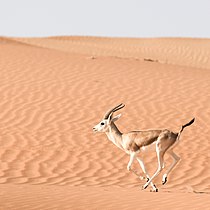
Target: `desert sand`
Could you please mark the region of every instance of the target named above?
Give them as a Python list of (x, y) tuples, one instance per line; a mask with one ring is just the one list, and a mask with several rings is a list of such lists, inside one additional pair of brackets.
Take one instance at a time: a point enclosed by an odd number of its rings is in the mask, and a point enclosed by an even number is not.
[[(210, 209), (210, 125), (210, 39), (174, 38), (157, 38), (151, 39), (82, 37), (70, 36), (68, 37), (29, 38), (16, 38), (0, 37), (0, 189), (0, 210), (17, 210), (64, 209), (68, 210), (95, 209)], [(93, 134), (92, 129), (102, 118), (106, 111), (119, 103), (123, 103), (127, 106), (117, 113), (122, 113), (122, 117), (116, 122), (119, 129), (123, 132), (153, 128), (167, 128), (177, 132), (183, 124), (196, 117), (195, 123), (184, 131), (181, 137), (179, 145), (174, 150), (182, 159), (169, 176), (166, 185), (162, 186), (161, 181), (164, 170), (154, 181), (160, 192), (150, 192), (150, 187), (142, 192), (141, 188), (144, 182), (126, 169), (129, 158), (126, 154), (110, 142), (104, 134)], [(157, 162), (155, 152), (150, 152), (145, 159), (145, 164), (150, 174), (154, 173), (157, 168)], [(166, 154), (165, 163), (165, 169), (169, 166), (172, 160)], [(142, 174), (139, 165), (135, 161), (133, 168)]]

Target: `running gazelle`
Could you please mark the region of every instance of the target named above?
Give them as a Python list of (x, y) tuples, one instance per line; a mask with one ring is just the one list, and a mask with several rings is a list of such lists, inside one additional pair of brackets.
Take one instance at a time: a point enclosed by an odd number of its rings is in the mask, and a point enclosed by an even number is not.
[[(184, 128), (190, 125), (194, 122), (194, 118), (188, 123), (182, 126), (179, 132), (173, 132), (167, 129), (144, 130), (142, 131), (133, 131), (126, 133), (121, 133), (115, 124), (115, 121), (119, 119), (121, 115), (113, 116), (114, 113), (125, 106), (124, 104), (120, 104), (107, 112), (101, 122), (96, 125), (93, 129), (94, 132), (103, 132), (107, 135), (108, 139), (114, 143), (118, 147), (131, 156), (127, 166), (127, 170), (132, 171), (131, 166), (134, 160), (137, 159), (143, 171), (146, 175), (147, 181), (142, 188), (146, 189), (150, 183), (153, 191), (157, 192), (158, 190), (152, 181), (162, 170), (164, 166), (164, 156), (166, 153), (170, 154), (173, 159), (173, 161), (171, 165), (163, 176), (162, 179), (162, 184), (166, 184), (168, 175), (179, 161), (180, 157), (176, 155), (173, 151), (174, 145), (175, 147)], [(155, 144), (158, 162), (158, 168), (151, 178), (148, 174), (143, 161), (139, 156), (138, 158), (138, 153), (144, 152), (149, 146)]]

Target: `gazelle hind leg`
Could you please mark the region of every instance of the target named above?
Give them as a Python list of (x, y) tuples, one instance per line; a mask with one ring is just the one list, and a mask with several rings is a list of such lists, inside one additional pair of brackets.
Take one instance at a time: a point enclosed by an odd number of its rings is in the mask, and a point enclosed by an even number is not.
[[(136, 158), (139, 163), (141, 167), (143, 172), (144, 172), (144, 175), (145, 173), (148, 180), (150, 179), (150, 176), (149, 176), (144, 164), (143, 160), (139, 158)], [(153, 191), (157, 192), (158, 190), (154, 184), (153, 183), (152, 181), (150, 184), (153, 190)]]
[(175, 166), (176, 166), (180, 159), (180, 157), (175, 154), (171, 149), (170, 151), (167, 152), (171, 155), (171, 156), (173, 159), (173, 161), (169, 168), (163, 176), (162, 179), (162, 184), (164, 185), (167, 181), (168, 174), (172, 171)]
[(158, 168), (156, 172), (154, 174), (149, 180), (143, 187), (143, 189), (146, 189), (148, 186), (156, 176), (158, 176), (161, 171), (162, 171), (164, 163), (164, 159), (163, 159), (165, 151), (159, 149), (157, 145), (156, 148), (156, 149), (158, 161)]

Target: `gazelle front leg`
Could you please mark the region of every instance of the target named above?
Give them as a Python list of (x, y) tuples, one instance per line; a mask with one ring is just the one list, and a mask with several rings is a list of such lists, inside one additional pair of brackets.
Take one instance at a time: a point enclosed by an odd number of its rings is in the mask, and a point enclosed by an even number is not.
[[(145, 173), (148, 180), (149, 181), (150, 180), (150, 176), (149, 176), (144, 164), (143, 160), (137, 157), (138, 158), (136, 158), (139, 163), (141, 167), (143, 172)], [(158, 190), (154, 184), (153, 183), (152, 181), (150, 184), (154, 192), (158, 192)]]
[(127, 166), (127, 170), (130, 171), (131, 170), (131, 166), (135, 158), (136, 154), (135, 152), (131, 152), (130, 154), (130, 158), (129, 162)]
[(136, 154), (137, 153), (134, 152), (130, 153), (130, 158), (129, 162), (127, 166), (127, 170), (130, 171), (131, 171), (142, 180), (145, 178), (143, 177), (138, 175), (135, 171), (131, 169), (131, 166), (136, 156)]

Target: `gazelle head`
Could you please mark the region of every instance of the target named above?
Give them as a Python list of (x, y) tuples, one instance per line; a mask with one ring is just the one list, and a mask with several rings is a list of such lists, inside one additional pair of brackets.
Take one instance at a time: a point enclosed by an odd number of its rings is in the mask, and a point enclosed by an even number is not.
[(107, 131), (110, 126), (112, 122), (114, 122), (120, 118), (121, 114), (117, 115), (118, 116), (113, 117), (113, 113), (120, 109), (122, 109), (125, 105), (122, 103), (108, 111), (104, 116), (104, 117), (101, 122), (96, 125), (93, 129), (94, 132), (107, 132)]

